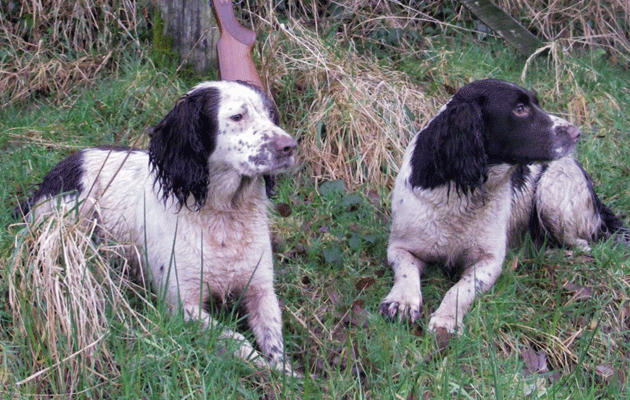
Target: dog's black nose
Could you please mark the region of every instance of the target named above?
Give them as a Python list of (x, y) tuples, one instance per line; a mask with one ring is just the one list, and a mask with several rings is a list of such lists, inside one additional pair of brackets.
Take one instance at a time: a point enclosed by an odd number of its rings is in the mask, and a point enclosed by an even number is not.
[(558, 126), (556, 129), (556, 133), (559, 134), (564, 134), (568, 135), (573, 143), (576, 143), (582, 134), (579, 128), (569, 124), (570, 125), (566, 125)]
[(287, 157), (292, 155), (294, 151), (297, 147), (297, 143), (294, 139), (289, 136), (285, 135), (277, 135), (274, 139), (273, 143), (276, 151), (278, 155), (287, 156)]
[(577, 142), (580, 137), (582, 133), (581, 133), (580, 129), (572, 125), (571, 125), (567, 128), (569, 136), (571, 137), (574, 142)]

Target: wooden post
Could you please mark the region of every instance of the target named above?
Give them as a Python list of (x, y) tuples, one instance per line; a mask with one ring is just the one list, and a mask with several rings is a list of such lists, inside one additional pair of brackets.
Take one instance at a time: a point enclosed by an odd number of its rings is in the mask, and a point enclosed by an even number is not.
[(180, 58), (185, 64), (190, 65), (197, 74), (204, 75), (213, 70), (217, 70), (217, 63), (216, 45), (220, 37), (220, 33), (212, 11), (207, 0), (159, 0), (160, 11), (165, 24), (165, 30), (164, 34), (173, 39), (173, 50), (179, 54)]
[(497, 33), (522, 54), (528, 57), (535, 53), (543, 44), (542, 41), (535, 36), (490, 0), (461, 0), (459, 1), (474, 14), (485, 24)]

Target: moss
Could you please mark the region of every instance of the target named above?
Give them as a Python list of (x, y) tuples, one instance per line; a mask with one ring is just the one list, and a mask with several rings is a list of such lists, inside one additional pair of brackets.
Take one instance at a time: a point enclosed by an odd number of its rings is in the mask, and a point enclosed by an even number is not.
[(159, 10), (154, 10), (152, 32), (152, 48), (150, 52), (150, 57), (158, 67), (171, 67), (178, 61), (179, 57), (173, 48), (173, 38), (165, 34), (165, 21), (161, 16)]

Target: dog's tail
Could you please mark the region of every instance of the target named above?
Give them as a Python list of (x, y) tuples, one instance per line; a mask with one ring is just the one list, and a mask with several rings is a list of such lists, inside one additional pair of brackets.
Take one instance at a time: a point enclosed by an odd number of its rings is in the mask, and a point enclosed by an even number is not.
[(604, 204), (595, 192), (592, 178), (584, 169), (580, 163), (576, 161), (576, 164), (581, 171), (586, 181), (596, 213), (599, 215), (601, 222), (598, 232), (595, 233), (594, 240), (601, 240), (606, 239), (612, 236), (617, 242), (624, 244), (630, 248), (630, 230), (624, 225), (622, 220), (623, 216), (616, 215), (613, 211)]
[(630, 247), (630, 230), (623, 223), (620, 216), (615, 215), (613, 211), (608, 208), (597, 196), (593, 196), (596, 209), (601, 218), (600, 237), (605, 238), (613, 236), (616, 241)]

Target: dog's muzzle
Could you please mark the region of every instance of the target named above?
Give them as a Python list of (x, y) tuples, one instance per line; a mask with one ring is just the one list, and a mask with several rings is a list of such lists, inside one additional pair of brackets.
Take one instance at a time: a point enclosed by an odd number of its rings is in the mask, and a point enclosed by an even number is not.
[(274, 153), (276, 158), (280, 160), (282, 159), (289, 158), (293, 155), (296, 149), (298, 144), (294, 139), (287, 135), (276, 135), (272, 140)]
[(554, 124), (553, 128), (555, 146), (554, 147), (554, 158), (559, 158), (565, 156), (573, 150), (582, 133), (579, 128), (578, 128), (562, 118), (552, 117), (554, 120)]
[(254, 168), (259, 172), (267, 172), (269, 173), (280, 172), (292, 167), (295, 162), (295, 151), (298, 145), (296, 141), (290, 136), (283, 132), (277, 132), (267, 137), (267, 142), (262, 145), (257, 153), (249, 157), (249, 164), (257, 167)]
[(567, 123), (566, 125), (560, 125), (555, 128), (556, 135), (561, 136), (568, 136), (573, 144), (577, 143), (582, 133), (581, 133), (580, 129), (571, 124)]

